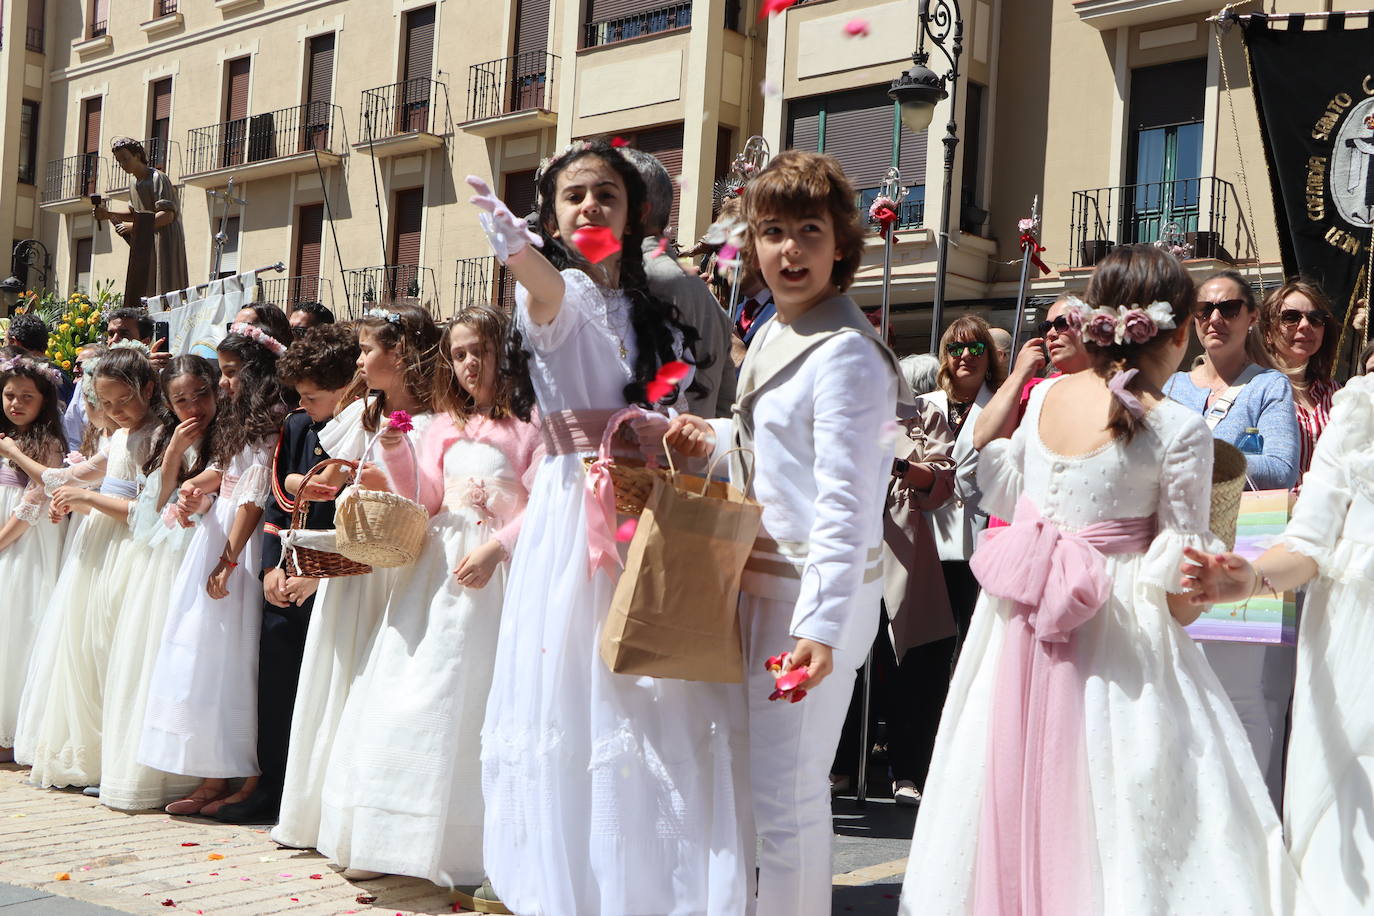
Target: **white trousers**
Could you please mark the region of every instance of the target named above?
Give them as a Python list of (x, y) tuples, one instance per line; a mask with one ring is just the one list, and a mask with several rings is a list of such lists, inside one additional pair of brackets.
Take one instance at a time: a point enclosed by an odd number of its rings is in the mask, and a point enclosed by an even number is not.
[(1286, 717), (1292, 694), (1295, 664), (1295, 647), (1289, 646), (1226, 642), (1201, 642), (1201, 648), (1225, 689), (1245, 728), (1254, 754), (1276, 806), (1280, 804), (1282, 785), (1282, 764), (1286, 733)]
[(863, 663), (864, 653), (835, 651), (833, 672), (799, 703), (767, 700), (773, 689), (774, 676), (762, 667), (766, 658), (792, 649), (796, 640), (789, 633), (794, 603), (743, 594), (740, 603), (744, 645), (753, 811), (760, 846), (756, 912), (762, 916), (825, 916), (831, 912), (832, 848), (832, 821), (829, 773), (849, 706), (857, 669)]

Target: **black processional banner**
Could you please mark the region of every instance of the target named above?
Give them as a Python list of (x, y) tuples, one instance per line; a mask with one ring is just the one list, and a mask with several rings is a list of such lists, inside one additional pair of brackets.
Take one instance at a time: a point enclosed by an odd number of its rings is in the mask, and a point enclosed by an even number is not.
[(1374, 220), (1374, 35), (1368, 14), (1359, 14), (1360, 28), (1346, 26), (1357, 14), (1336, 13), (1319, 16), (1287, 15), (1269, 18), (1260, 13), (1241, 18), (1273, 193), (1283, 266), (1289, 276), (1301, 274), (1321, 284), (1343, 317), (1366, 290), (1371, 224)]

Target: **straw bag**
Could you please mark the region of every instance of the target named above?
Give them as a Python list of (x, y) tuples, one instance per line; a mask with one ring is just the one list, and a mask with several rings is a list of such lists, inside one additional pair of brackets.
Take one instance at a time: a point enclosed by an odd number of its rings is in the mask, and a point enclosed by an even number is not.
[[(373, 570), (370, 566), (349, 559), (335, 552), (293, 544), (283, 549), (283, 565), (288, 575), (303, 578), (331, 578), (367, 574)], [(341, 459), (326, 459), (315, 465), (302, 479), (292, 512), (290, 532), (303, 531), (309, 506), (312, 501), (306, 496), (307, 486), (318, 475), (332, 467), (342, 466), (347, 469), (351, 477), (356, 468), (354, 463)], [(334, 532), (320, 532), (321, 535), (334, 535)]]
[(1221, 440), (1214, 440), (1214, 463), (1212, 479), (1210, 518), (1210, 530), (1231, 550), (1235, 547), (1237, 524), (1242, 492), (1246, 489), (1247, 461), (1243, 453), (1233, 445)]
[(597, 456), (584, 458), (584, 468), (591, 474), (594, 469), (605, 468), (608, 472), (614, 488), (617, 513), (636, 517), (641, 516), (656, 480), (668, 481), (670, 477), (669, 471), (654, 466), (640, 459), (611, 456), (611, 445), (618, 427), (626, 421), (643, 415), (647, 412), (641, 408), (632, 406), (623, 409), (612, 415), (605, 428)]
[[(337, 502), (335, 516), (337, 551), (346, 558), (378, 568), (394, 568), (414, 562), (423, 546), (429, 523), (429, 514), (419, 503), (419, 474), (418, 459), (409, 437), (404, 437), (415, 471), (415, 497), (411, 499), (386, 491), (367, 490), (355, 485), (346, 490)], [(380, 431), (372, 437), (359, 461), (358, 467), (369, 457), (381, 435)]]

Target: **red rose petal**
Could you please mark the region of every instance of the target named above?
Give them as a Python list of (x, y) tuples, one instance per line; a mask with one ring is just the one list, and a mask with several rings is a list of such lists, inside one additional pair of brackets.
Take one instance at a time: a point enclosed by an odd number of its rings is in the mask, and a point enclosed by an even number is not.
[(629, 147), (629, 141), (620, 136), (614, 136), (610, 142), (611, 147), (620, 148)]
[(656, 380), (662, 381), (672, 384), (676, 384), (686, 378), (691, 368), (688, 364), (682, 361), (672, 361), (661, 366), (656, 374)]
[(669, 239), (665, 237), (661, 237), (659, 242), (652, 256), (653, 257), (658, 257), (663, 255), (667, 250), (669, 243)]
[(604, 226), (585, 226), (573, 232), (572, 241), (583, 256), (593, 263), (598, 263), (621, 250), (621, 243), (610, 229)]
[(806, 665), (793, 669), (780, 676), (776, 681), (776, 685), (777, 689), (786, 692), (796, 688), (809, 679), (809, 671)]
[(180, 844), (183, 847), (195, 847), (201, 844), (194, 842), (184, 842)]
[(673, 389), (673, 384), (662, 381), (656, 379), (646, 384), (646, 397), (650, 404), (656, 403), (669, 395)]
[(869, 34), (869, 23), (865, 20), (861, 18), (855, 18), (846, 23), (844, 30), (846, 34), (852, 37), (867, 37)]
[(618, 527), (615, 536), (616, 541), (622, 543), (628, 542), (632, 539), (637, 528), (638, 520), (632, 518), (627, 520)]
[(764, 0), (760, 8), (759, 19), (761, 22), (766, 16), (773, 15), (777, 15), (795, 3), (797, 0)]

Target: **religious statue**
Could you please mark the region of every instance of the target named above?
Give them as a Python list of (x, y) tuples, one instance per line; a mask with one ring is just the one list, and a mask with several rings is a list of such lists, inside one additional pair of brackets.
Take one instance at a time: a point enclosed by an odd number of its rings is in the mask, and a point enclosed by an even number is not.
[[(1356, 211), (1351, 214), (1356, 220), (1369, 220), (1370, 209), (1374, 207), (1374, 135), (1363, 137), (1352, 137), (1345, 140), (1345, 145), (1353, 150), (1350, 162), (1348, 192), (1363, 192), (1361, 202), (1367, 211), (1363, 213)], [(1364, 126), (1374, 132), (1374, 113), (1364, 118)]]
[(126, 306), (141, 307), (143, 298), (184, 289), (189, 285), (185, 243), (176, 190), (164, 172), (151, 166), (142, 143), (130, 138), (116, 138), (110, 146), (114, 160), (130, 177), (129, 192), (131, 211), (111, 211), (93, 197), (93, 215), (96, 220), (110, 220), (115, 230), (131, 247), (123, 300)]

